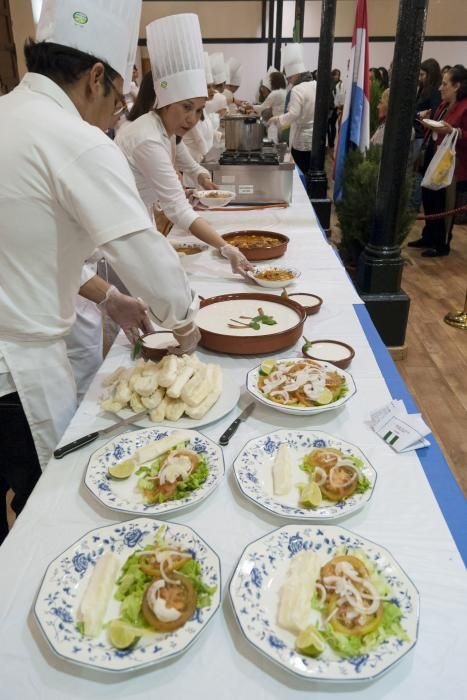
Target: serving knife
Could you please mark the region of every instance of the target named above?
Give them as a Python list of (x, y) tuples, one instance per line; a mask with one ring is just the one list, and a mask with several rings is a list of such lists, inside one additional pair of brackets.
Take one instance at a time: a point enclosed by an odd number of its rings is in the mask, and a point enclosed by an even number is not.
[(251, 414), (255, 406), (254, 402), (251, 402), (242, 412), (232, 423), (222, 435), (219, 439), (219, 445), (226, 446), (238, 428), (241, 422), (244, 422)]
[(108, 427), (89, 434), (79, 438), (63, 446), (56, 449), (53, 454), (56, 459), (61, 459), (66, 455), (88, 444), (105, 435), (113, 432), (127, 425), (133, 424), (147, 416), (148, 412), (146, 409), (145, 411), (135, 414), (126, 419), (121, 420)]

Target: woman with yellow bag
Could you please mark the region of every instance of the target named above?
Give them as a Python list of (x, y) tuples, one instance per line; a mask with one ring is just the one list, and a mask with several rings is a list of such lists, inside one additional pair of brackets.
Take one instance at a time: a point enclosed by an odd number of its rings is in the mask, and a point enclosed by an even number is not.
[[(438, 214), (455, 208), (457, 195), (467, 192), (467, 71), (461, 64), (452, 68), (444, 75), (440, 89), (442, 100), (432, 119), (424, 119), (422, 123), (427, 129), (424, 144), (425, 148), (424, 179), (422, 183), (422, 198), (425, 215)], [(421, 238), (408, 244), (410, 247), (427, 248), (421, 255), (429, 258), (449, 255), (454, 221), (454, 215), (426, 221)], [(443, 151), (439, 158), (435, 160), (438, 149)], [(433, 158), (433, 167), (429, 168)]]

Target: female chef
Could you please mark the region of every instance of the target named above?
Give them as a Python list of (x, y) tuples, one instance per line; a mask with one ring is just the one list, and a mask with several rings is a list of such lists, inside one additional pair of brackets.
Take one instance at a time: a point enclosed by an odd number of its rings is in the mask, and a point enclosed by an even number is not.
[(201, 189), (215, 189), (207, 171), (194, 161), (181, 139), (194, 127), (201, 117), (206, 102), (207, 90), (201, 35), (198, 17), (193, 14), (180, 14), (155, 20), (146, 29), (156, 100), (155, 108), (129, 125), (117, 135), (116, 142), (127, 158), (134, 175), (139, 192), (149, 211), (157, 204), (172, 223), (190, 232), (196, 237), (217, 249), (221, 255), (229, 260), (233, 271), (244, 275), (253, 268), (240, 251), (232, 245), (227, 245), (213, 227), (195, 211), (188, 201), (176, 170), (196, 181)]

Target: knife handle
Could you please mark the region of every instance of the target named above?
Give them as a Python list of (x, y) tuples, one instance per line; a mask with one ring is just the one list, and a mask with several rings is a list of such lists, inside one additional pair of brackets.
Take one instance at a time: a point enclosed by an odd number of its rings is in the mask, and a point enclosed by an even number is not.
[(242, 419), (237, 418), (227, 429), (222, 435), (219, 439), (219, 445), (226, 446), (236, 431)]
[(59, 448), (55, 450), (53, 454), (56, 459), (60, 459), (72, 452), (79, 449), (84, 446), (91, 443), (97, 439), (100, 433), (94, 432), (78, 439)]

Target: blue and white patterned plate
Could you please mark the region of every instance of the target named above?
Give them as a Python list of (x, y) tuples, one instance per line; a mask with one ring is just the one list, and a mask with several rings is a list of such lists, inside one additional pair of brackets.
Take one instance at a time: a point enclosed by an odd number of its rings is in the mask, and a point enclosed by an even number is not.
[(112, 510), (132, 514), (140, 514), (162, 516), (201, 502), (210, 495), (223, 478), (225, 471), (222, 449), (211, 440), (197, 431), (189, 431), (192, 436), (188, 447), (198, 453), (206, 454), (210, 472), (205, 482), (196, 490), (186, 495), (183, 499), (165, 502), (161, 504), (148, 504), (144, 502), (142, 493), (136, 490), (137, 476), (135, 471), (128, 479), (120, 480), (108, 478), (107, 473), (109, 467), (131, 456), (135, 450), (151, 441), (164, 438), (178, 430), (164, 426), (157, 426), (153, 428), (124, 433), (111, 440), (91, 456), (83, 482), (96, 499)]
[[(44, 576), (35, 604), (34, 612), (40, 627), (51, 647), (58, 656), (83, 666), (107, 671), (120, 672), (138, 669), (158, 663), (183, 652), (195, 641), (219, 608), (221, 599), (221, 579), (220, 562), (217, 555), (197, 533), (187, 526), (159, 521), (149, 518), (139, 518), (90, 531), (50, 563)], [(129, 555), (149, 544), (153, 544), (156, 533), (161, 526), (165, 528), (165, 539), (167, 543), (190, 551), (201, 565), (204, 580), (208, 585), (217, 587), (210, 606), (196, 610), (193, 618), (178, 630), (172, 633), (146, 633), (133, 648), (124, 651), (113, 648), (108, 642), (105, 629), (96, 640), (85, 637), (76, 629), (76, 614), (97, 560), (107, 552), (112, 552), (117, 555), (122, 565)], [(118, 617), (120, 603), (112, 598), (107, 611), (105, 621)]]
[[(241, 556), (230, 582), (230, 595), (235, 614), (245, 637), (263, 654), (286, 670), (298, 676), (312, 680), (353, 682), (375, 679), (397, 663), (413, 648), (417, 641), (419, 612), (419, 594), (413, 583), (386, 549), (346, 529), (336, 526), (317, 526), (296, 524), (282, 527), (248, 545)], [(402, 623), (410, 641), (391, 637), (373, 651), (357, 657), (340, 657), (328, 647), (319, 658), (310, 658), (295, 652), (295, 636), (277, 625), (277, 615), (280, 590), (286, 578), (292, 557), (304, 549), (320, 553), (324, 564), (342, 547), (362, 550), (375, 567), (377, 571), (385, 577), (391, 587), (393, 595), (391, 601), (397, 604), (403, 612)]]
[[(239, 487), (245, 496), (262, 508), (275, 514), (288, 519), (331, 520), (345, 516), (363, 507), (372, 496), (377, 476), (375, 470), (361, 451), (353, 445), (321, 431), (295, 430), (280, 430), (249, 441), (234, 461), (234, 471)], [(356, 493), (345, 500), (336, 503), (324, 500), (321, 506), (313, 509), (298, 506), (299, 494), (296, 483), (307, 483), (308, 477), (299, 467), (304, 458), (312, 449), (327, 447), (339, 449), (345, 454), (356, 456), (364, 462), (363, 473), (371, 483), (371, 487), (363, 494)], [(293, 463), (293, 486), (289, 494), (281, 497), (273, 494), (272, 468), (279, 446), (285, 443), (289, 446)]]
[[(352, 375), (330, 363), (320, 361), (319, 364), (324, 368), (330, 372), (336, 372), (346, 380), (348, 390), (345, 396), (330, 404), (306, 407), (287, 406), (278, 403), (267, 398), (257, 385), (261, 365), (259, 365), (247, 373), (246, 386), (249, 393), (257, 400), (261, 403), (274, 409), (281, 412), (293, 415), (312, 415), (333, 410), (342, 406), (356, 393), (356, 386), (354, 381)], [(292, 364), (304, 359), (299, 357), (289, 357), (287, 358), (274, 358), (279, 362), (289, 361)]]

